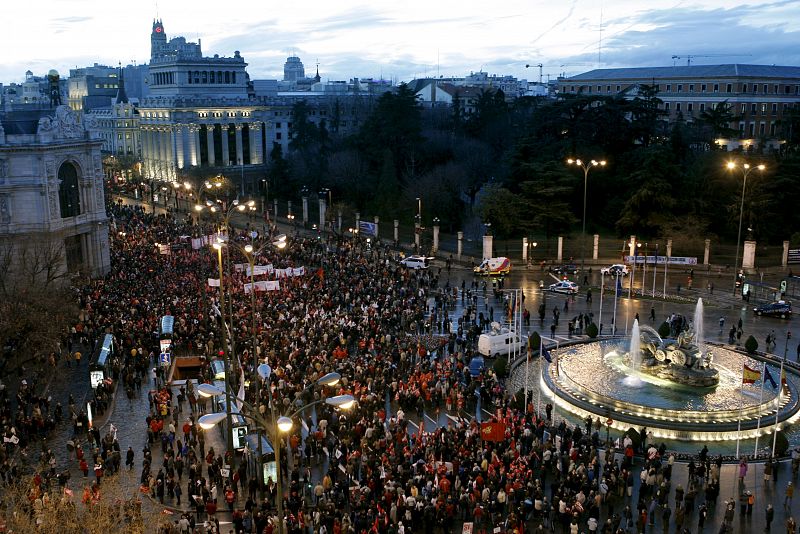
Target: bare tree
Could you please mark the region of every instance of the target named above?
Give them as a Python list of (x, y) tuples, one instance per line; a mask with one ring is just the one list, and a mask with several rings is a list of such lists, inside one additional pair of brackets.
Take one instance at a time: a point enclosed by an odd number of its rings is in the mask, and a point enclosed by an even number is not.
[(33, 533), (60, 534), (68, 532), (80, 532), (92, 534), (138, 533), (153, 532), (167, 521), (173, 522), (160, 515), (161, 507), (140, 493), (135, 475), (124, 470), (118, 474), (105, 477), (101, 486), (70, 484), (61, 487), (52, 482), (49, 491), (33, 484), (29, 479), (6, 487), (3, 493), (3, 507), (0, 511), (7, 531), (18, 533), (28, 532)]
[(69, 288), (70, 274), (67, 270), (63, 240), (58, 237), (49, 236), (28, 236), (25, 240), (6, 238), (0, 239), (0, 347), (5, 348), (4, 354), (6, 369), (13, 369), (36, 357), (56, 350), (59, 340), (76, 319), (78, 314), (77, 306)]

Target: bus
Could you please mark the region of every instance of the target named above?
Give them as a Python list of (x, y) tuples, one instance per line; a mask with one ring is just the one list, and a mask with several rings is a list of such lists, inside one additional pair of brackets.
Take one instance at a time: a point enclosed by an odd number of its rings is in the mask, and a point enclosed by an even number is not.
[(172, 352), (171, 348), (172, 344), (174, 321), (174, 317), (170, 315), (166, 315), (161, 318), (159, 325), (160, 353), (170, 353)]
[(98, 342), (89, 364), (89, 375), (91, 388), (95, 388), (105, 381), (112, 379), (112, 367), (113, 361), (116, 355), (112, 334), (105, 334), (102, 339)]

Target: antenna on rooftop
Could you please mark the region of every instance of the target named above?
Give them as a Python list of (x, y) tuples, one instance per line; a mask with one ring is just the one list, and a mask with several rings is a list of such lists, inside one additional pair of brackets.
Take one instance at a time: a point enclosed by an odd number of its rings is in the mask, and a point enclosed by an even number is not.
[(602, 66), (601, 65), (602, 38), (603, 22), (603, 5), (601, 0), (600, 3), (600, 21), (599, 32), (598, 55), (598, 67)]

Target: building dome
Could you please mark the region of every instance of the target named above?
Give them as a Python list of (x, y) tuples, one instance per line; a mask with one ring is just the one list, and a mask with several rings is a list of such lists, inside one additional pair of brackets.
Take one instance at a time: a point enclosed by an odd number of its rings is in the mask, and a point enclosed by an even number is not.
[(48, 71), (48, 76), (55, 77), (59, 76), (58, 70), (52, 69)]

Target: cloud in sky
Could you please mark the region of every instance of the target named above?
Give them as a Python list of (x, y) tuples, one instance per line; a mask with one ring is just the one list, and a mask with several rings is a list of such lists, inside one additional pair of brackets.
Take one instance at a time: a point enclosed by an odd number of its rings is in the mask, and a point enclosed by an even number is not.
[[(672, 65), (672, 55), (696, 54), (695, 63), (752, 63), (800, 65), (800, 3), (795, 0), (695, 0), (691, 1), (585, 0), (554, 2), (543, 0), (507, 0), (497, 6), (474, 0), (435, 2), (424, 0), (362, 2), (355, 0), (266, 3), (261, 0), (233, 0), (223, 4), (210, 0), (171, 0), (157, 5), (169, 37), (181, 35), (190, 40), (202, 39), (204, 53), (230, 56), (237, 49), (246, 57), (251, 78), (281, 78), (284, 58), (296, 52), (312, 75), (318, 60), (323, 79), (381, 76), (404, 80), (426, 75), (456, 76), (478, 70), (538, 79), (538, 69), (526, 69), (524, 65), (543, 63), (545, 75), (573, 74), (598, 67)], [(4, 61), (0, 66), (0, 82), (20, 81), (28, 68), (40, 75), (53, 67), (64, 73), (71, 67), (148, 61), (152, 19), (157, 15), (155, 0), (133, 10), (121, 3), (106, 3), (101, 11), (94, 0), (35, 0), (31, 3), (13, 2), (3, 8), (8, 21), (0, 35)], [(699, 55), (721, 55), (725, 57), (703, 58)]]

